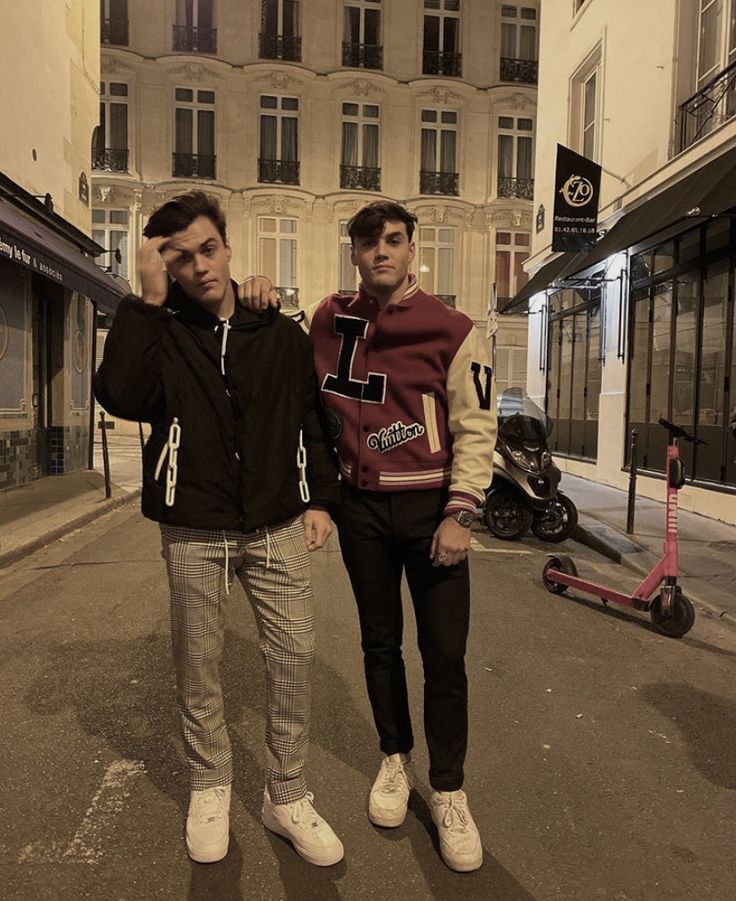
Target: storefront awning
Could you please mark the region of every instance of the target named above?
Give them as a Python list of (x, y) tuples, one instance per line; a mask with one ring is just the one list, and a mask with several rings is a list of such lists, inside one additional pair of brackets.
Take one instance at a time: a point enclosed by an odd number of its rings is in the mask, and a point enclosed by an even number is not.
[(561, 254), (542, 266), (527, 283), (517, 293), (501, 312), (509, 312), (518, 307), (537, 293), (543, 291), (553, 283), (562, 272), (573, 268), (577, 271), (577, 261), (586, 255), (583, 253), (567, 252)]
[(94, 300), (102, 312), (114, 312), (124, 292), (107, 273), (100, 269), (92, 259), (84, 256), (78, 246), (42, 222), (35, 220), (11, 204), (0, 198), (0, 258), (6, 258), (72, 290), (77, 291)]
[(565, 277), (593, 266), (612, 255), (656, 236), (666, 230), (679, 226), (678, 231), (717, 215), (736, 204), (736, 149), (732, 149), (691, 173), (669, 188), (646, 200), (632, 211), (622, 216), (591, 250), (584, 254), (564, 273)]

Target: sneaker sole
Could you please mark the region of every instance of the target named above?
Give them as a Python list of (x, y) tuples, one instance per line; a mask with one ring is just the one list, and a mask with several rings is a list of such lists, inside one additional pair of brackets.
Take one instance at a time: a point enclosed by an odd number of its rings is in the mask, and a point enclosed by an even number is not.
[(187, 853), (191, 860), (198, 863), (214, 863), (218, 862), (226, 857), (228, 850), (229, 842), (229, 838), (225, 845), (224, 850), (217, 849), (213, 849), (205, 851), (200, 851), (192, 847), (188, 840), (186, 843)]
[(482, 856), (478, 859), (467, 862), (451, 862), (441, 853), (442, 860), (448, 868), (456, 872), (471, 872), (477, 870), (482, 866), (483, 860)]
[(295, 842), (286, 829), (280, 826), (277, 822), (268, 820), (266, 814), (262, 812), (262, 823), (268, 830), (288, 840), (298, 855), (311, 864), (318, 866), (331, 866), (341, 861), (344, 856), (344, 849), (341, 843), (339, 845), (339, 850), (330, 855), (326, 853), (322, 856), (318, 856), (302, 848)]
[(401, 810), (394, 814), (378, 813), (372, 810), (369, 805), (368, 814), (369, 820), (373, 825), (385, 828), (395, 828), (401, 826), (405, 821), (407, 814), (407, 809)]

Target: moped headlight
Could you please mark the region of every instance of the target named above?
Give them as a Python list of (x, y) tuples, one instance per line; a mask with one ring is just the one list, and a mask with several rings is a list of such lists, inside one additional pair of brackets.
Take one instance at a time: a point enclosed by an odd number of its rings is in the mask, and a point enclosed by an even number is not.
[(536, 471), (536, 466), (534, 461), (524, 450), (516, 448), (509, 448), (510, 454), (515, 464), (526, 471)]
[(542, 469), (546, 468), (550, 465), (552, 458), (551, 453), (547, 450), (543, 450), (541, 454), (541, 465)]

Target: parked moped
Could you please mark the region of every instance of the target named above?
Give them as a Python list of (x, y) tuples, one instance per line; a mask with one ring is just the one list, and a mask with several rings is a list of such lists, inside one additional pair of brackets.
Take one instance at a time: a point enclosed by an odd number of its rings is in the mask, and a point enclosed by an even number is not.
[(681, 638), (692, 628), (695, 620), (695, 611), (692, 603), (683, 593), (677, 582), (679, 566), (677, 520), (677, 495), (685, 480), (685, 466), (679, 455), (678, 439), (698, 444), (706, 443), (691, 435), (683, 428), (661, 418), (658, 423), (669, 431), (666, 461), (666, 505), (663, 556), (636, 589), (630, 594), (580, 578), (572, 558), (565, 555), (551, 555), (542, 572), (542, 581), (549, 592), (562, 595), (570, 587), (600, 598), (604, 604), (611, 602), (649, 613), (654, 624), (661, 633), (671, 638)]
[(578, 518), (576, 506), (568, 497), (558, 490), (561, 474), (553, 460), (547, 442), (553, 423), (521, 388), (508, 388), (498, 401), (498, 435), (494, 454), (493, 481), (486, 493), (484, 520), (489, 530), (498, 538), (509, 540), (521, 539), (530, 529), (539, 539), (550, 542), (561, 542), (570, 536), (577, 525)]

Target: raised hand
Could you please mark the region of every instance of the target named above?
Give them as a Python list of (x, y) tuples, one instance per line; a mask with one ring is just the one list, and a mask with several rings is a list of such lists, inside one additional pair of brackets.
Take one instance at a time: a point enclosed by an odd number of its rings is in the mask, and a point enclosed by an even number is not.
[(280, 306), (279, 300), (274, 290), (271, 280), (261, 275), (254, 275), (245, 279), (243, 283), (238, 286), (238, 298), (251, 312), (263, 312), (269, 305), (275, 308)]
[(141, 299), (146, 303), (162, 307), (166, 299), (169, 285), (164, 256), (168, 238), (163, 236), (156, 236), (146, 240), (138, 249), (136, 257), (137, 270), (141, 286)]

